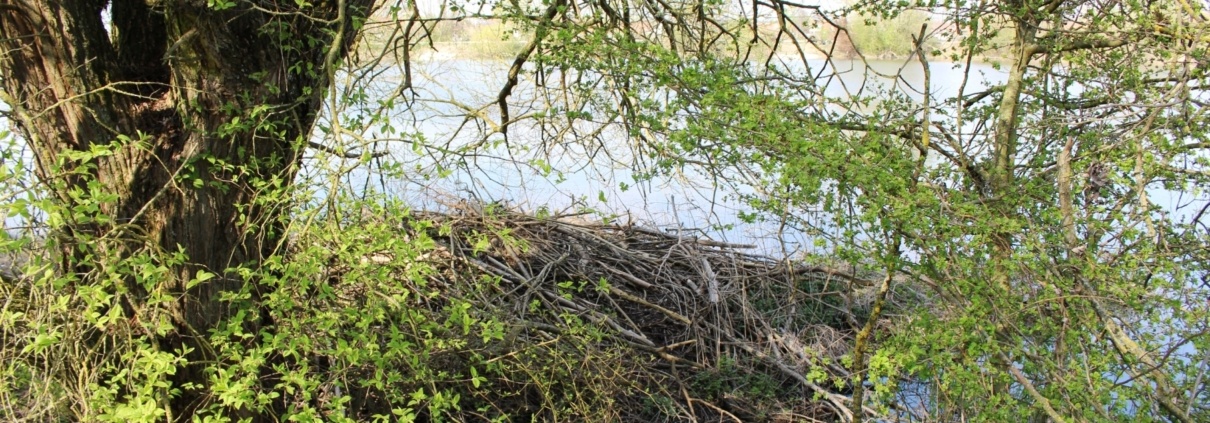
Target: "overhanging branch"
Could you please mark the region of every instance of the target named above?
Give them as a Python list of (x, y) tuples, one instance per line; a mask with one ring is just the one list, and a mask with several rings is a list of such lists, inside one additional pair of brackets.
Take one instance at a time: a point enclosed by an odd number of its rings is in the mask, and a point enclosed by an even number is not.
[(548, 27), (558, 13), (565, 5), (564, 1), (554, 1), (546, 10), (532, 40), (515, 58), (513, 63), (508, 72), (507, 81), (498, 94), (497, 99), (501, 112), (500, 132), (507, 137), (507, 130), (510, 120), (507, 100), (518, 83), (519, 73), (528, 59), (545, 38), (548, 32)]
[[(355, 151), (345, 151), (343, 152), (326, 145), (311, 141), (309, 141), (307, 147), (318, 150), (340, 157), (351, 159), (361, 158), (366, 153)], [(369, 153), (371, 158), (376, 158), (384, 156), (389, 152), (386, 151), (375, 151)]]

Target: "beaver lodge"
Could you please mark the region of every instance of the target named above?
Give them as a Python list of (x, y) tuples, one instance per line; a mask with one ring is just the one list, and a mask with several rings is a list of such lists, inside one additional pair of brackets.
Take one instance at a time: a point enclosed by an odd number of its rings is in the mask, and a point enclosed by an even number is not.
[[(357, 420), (390, 415), (421, 420), (468, 421), (832, 421), (852, 419), (850, 377), (840, 358), (849, 351), (856, 328), (863, 324), (874, 274), (749, 254), (750, 246), (723, 243), (655, 228), (587, 221), (568, 214), (538, 217), (499, 206), (462, 203), (443, 213), (417, 212), (395, 222), (375, 217), (351, 226), (365, 228), (368, 222), (398, 228), (393, 243), (367, 238), (365, 245), (397, 245), (372, 251), (330, 251), (323, 283), (297, 295), (307, 306), (294, 309), (297, 314), (328, 310), (339, 315), (354, 315), (356, 310), (387, 308), (368, 321), (350, 317), (342, 330), (362, 330), (365, 338), (357, 348), (396, 354), (369, 361), (342, 353), (316, 357), (311, 361), (328, 375), (316, 389), (320, 408), (334, 409), (323, 401), (344, 390), (354, 399), (338, 408)], [(301, 325), (294, 329), (323, 343), (330, 329)], [(323, 247), (323, 238), (295, 243)], [(388, 385), (358, 382), (365, 380), (388, 381)]]

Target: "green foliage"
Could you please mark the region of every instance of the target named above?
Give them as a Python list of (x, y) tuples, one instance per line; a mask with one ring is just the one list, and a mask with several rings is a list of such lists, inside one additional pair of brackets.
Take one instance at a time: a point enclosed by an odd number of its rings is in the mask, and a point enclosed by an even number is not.
[[(883, 58), (897, 58), (906, 57), (914, 53), (917, 47), (912, 39), (920, 34), (922, 25), (929, 23), (929, 12), (915, 10), (905, 10), (888, 18), (856, 14), (848, 16), (847, 35), (857, 51), (868, 57)], [(934, 41), (925, 46), (925, 52), (930, 53), (938, 47), (938, 42)]]
[(778, 386), (782, 383), (773, 379), (765, 373), (747, 371), (747, 366), (741, 365), (732, 358), (724, 358), (718, 364), (717, 368), (695, 374), (691, 380), (690, 385), (696, 394), (709, 398), (717, 398), (726, 395), (732, 395), (759, 402), (773, 399), (782, 393)]
[[(1131, 9), (1143, 21), (1086, 13), (1074, 3), (1051, 10), (982, 10), (954, 2), (952, 14), (938, 15), (925, 51), (951, 51), (965, 81), (934, 80), (927, 105), (913, 92), (922, 89), (919, 79), (892, 89), (915, 63), (906, 63), (882, 85), (847, 86), (843, 94), (831, 94), (819, 86), (834, 83), (845, 66), (819, 68), (808, 59), (781, 67), (776, 59), (757, 64), (676, 44), (601, 43), (612, 35), (585, 30), (586, 47), (567, 46), (542, 57), (554, 63), (609, 75), (631, 103), (613, 111), (642, 134), (645, 178), (700, 171), (719, 180), (755, 187), (748, 204), (817, 236), (817, 253), (843, 266), (883, 268), (896, 275), (886, 296), (910, 300), (889, 334), (878, 341), (862, 376), (882, 405), (897, 401), (895, 378), (922, 380), (945, 418), (963, 415), (994, 421), (1061, 416), (1098, 422), (1140, 417), (1137, 402), (1170, 402), (1154, 412), (1177, 419), (1196, 405), (1200, 383), (1187, 379), (1204, 334), (1194, 322), (1206, 315), (1204, 286), (1197, 279), (1206, 269), (1205, 255), (1194, 251), (1205, 234), (1172, 215), (1201, 209), (1151, 200), (1161, 190), (1204, 205), (1204, 133), (1179, 120), (1205, 121), (1204, 90), (1179, 88), (1206, 82), (1199, 65), (1176, 57), (1205, 57), (1207, 39), (1191, 36), (1184, 45), (1148, 29), (1150, 11)], [(855, 6), (855, 15), (877, 17), (876, 30), (854, 31), (874, 54), (905, 55), (926, 16), (903, 12), (909, 5), (872, 2)], [(972, 80), (981, 70), (967, 63), (989, 56), (1008, 56), (1006, 73), (985, 87)], [(1119, 382), (1162, 367), (1149, 383), (1171, 387), (1170, 395)], [(1069, 147), (1072, 180), (1057, 180), (1057, 162)], [(777, 307), (777, 300), (756, 298), (753, 304), (763, 312)], [(1184, 352), (1164, 359), (1143, 352), (1158, 349)], [(1179, 25), (1205, 29), (1205, 19), (1193, 17)], [(870, 316), (849, 310), (839, 315), (861, 321)], [(860, 287), (849, 292), (857, 297), (871, 291)], [(964, 92), (936, 91), (943, 84)], [(1108, 104), (1133, 104), (1117, 110)], [(933, 115), (924, 123), (924, 107)]]
[[(171, 416), (166, 402), (184, 389), (205, 389), (214, 398), (193, 417), (203, 421), (227, 421), (234, 412), (267, 412), (284, 403), (291, 419), (353, 421), (368, 419), (459, 420), (467, 411), (501, 421), (600, 417), (620, 389), (627, 388), (626, 366), (642, 365), (623, 351), (601, 346), (601, 330), (571, 315), (558, 339), (538, 344), (512, 344), (520, 329), (501, 319), (509, 312), (485, 306), (478, 298), (496, 295), (497, 281), (481, 281), (471, 274), (436, 277), (437, 231), (430, 222), (412, 217), (404, 204), (382, 197), (332, 197), (323, 209), (298, 209), (291, 221), (312, 223), (291, 227), (289, 254), (274, 256), (260, 266), (231, 269), (241, 277), (261, 281), (262, 294), (254, 303), (252, 287), (227, 294), (222, 301), (242, 311), (206, 337), (218, 361), (205, 364), (206, 386), (175, 385), (171, 380), (186, 364), (187, 351), (165, 350), (155, 339), (175, 330), (165, 309), (173, 298), (162, 297), (164, 281), (173, 277), (169, 270), (186, 257), (149, 250), (105, 267), (104, 274), (89, 275), (88, 283), (47, 271), (36, 279), (5, 287), (26, 311), (5, 311), (4, 327), (20, 350), (6, 350), (4, 397), (42, 407), (59, 403), (54, 397), (78, 398), (73, 414), (97, 421), (161, 421)], [(143, 311), (129, 317), (120, 312), (126, 286), (118, 282), (131, 278), (150, 295)], [(84, 340), (102, 336), (112, 355), (98, 357), (81, 350)], [(95, 219), (92, 209), (77, 209), (63, 220)], [(341, 210), (365, 210), (372, 219), (339, 217)], [(71, 381), (41, 373), (58, 371), (80, 377)], [(8, 252), (26, 248), (10, 238), (4, 245)], [(201, 272), (191, 284), (202, 284), (215, 275)], [(4, 411), (23, 413), (13, 402)], [(410, 221), (410, 228), (402, 228), (390, 222)]]
[[(417, 47), (418, 52), (432, 54), (436, 57), (461, 60), (494, 61), (512, 59), (526, 46), (531, 35), (524, 25), (491, 20), (469, 19), (464, 21), (446, 22), (433, 26), (429, 35), (431, 43), (427, 43)], [(364, 55), (373, 57), (391, 49), (391, 44), (399, 41), (396, 29), (388, 27), (371, 27), (363, 36), (363, 42), (358, 46)]]

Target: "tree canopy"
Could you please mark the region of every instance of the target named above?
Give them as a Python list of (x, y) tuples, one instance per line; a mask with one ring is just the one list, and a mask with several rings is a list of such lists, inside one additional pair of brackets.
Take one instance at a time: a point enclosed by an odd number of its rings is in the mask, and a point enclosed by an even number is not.
[[(702, 418), (951, 421), (1203, 421), (1210, 417), (1210, 296), (1206, 186), (1210, 175), (1210, 10), (1197, 0), (863, 1), (845, 5), (783, 1), (547, 0), (542, 2), (380, 1), (1, 0), (0, 5), (0, 81), (9, 124), (0, 175), (7, 229), (0, 247), (15, 258), (1, 268), (7, 300), (0, 314), (6, 386), (0, 387), (0, 417), (90, 420), (396, 420), (633, 419), (692, 421)], [(604, 169), (626, 169), (619, 190), (679, 178), (696, 180), (743, 208), (734, 224), (770, 225), (807, 243), (787, 244), (772, 262), (705, 249), (719, 245), (612, 227), (595, 235), (542, 221), (553, 214), (547, 204), (527, 204), (535, 222), (503, 203), (447, 204), (445, 218), (423, 213), (412, 194), (457, 176), (476, 186), (507, 187), (507, 177), (487, 182), (504, 166), (555, 181)], [(787, 341), (828, 331), (845, 347), (832, 351)], [(575, 192), (570, 203), (591, 214), (589, 193)], [(618, 269), (624, 249), (635, 257), (634, 269)]]

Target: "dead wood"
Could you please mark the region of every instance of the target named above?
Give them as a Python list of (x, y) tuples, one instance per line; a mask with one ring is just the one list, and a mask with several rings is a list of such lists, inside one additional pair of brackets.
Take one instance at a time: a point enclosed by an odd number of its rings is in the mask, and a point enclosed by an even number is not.
[[(560, 312), (571, 313), (612, 331), (616, 340), (655, 358), (649, 380), (684, 380), (680, 372), (709, 372), (737, 362), (778, 382), (781, 392), (796, 392), (798, 404), (786, 398), (779, 399), (780, 408), (772, 410), (736, 409), (756, 406), (727, 395), (714, 398), (694, 398), (691, 393), (667, 386), (667, 391), (690, 416), (733, 419), (737, 416), (808, 415), (821, 420), (850, 420), (853, 415), (847, 393), (828, 382), (811, 381), (805, 376), (814, 368), (836, 377), (849, 377), (836, 361), (848, 350), (852, 334), (850, 311), (838, 306), (840, 293), (871, 282), (845, 271), (823, 266), (810, 266), (746, 252), (754, 246), (720, 242), (627, 223), (602, 223), (554, 216), (541, 218), (501, 207), (461, 203), (445, 213), (417, 213), (411, 218), (428, 220), (444, 230), (431, 229), (447, 268), (470, 272), (442, 272), (448, 286), (458, 286), (456, 279), (489, 275), (502, 281), (493, 298), (481, 298), (482, 303), (513, 311), (514, 327), (525, 328), (517, 342), (547, 340), (538, 334), (563, 325), (544, 317)], [(533, 313), (529, 308), (535, 300), (552, 313)]]

